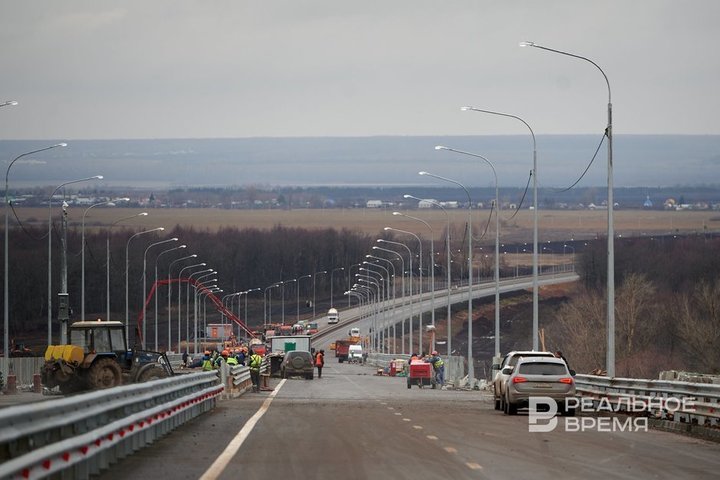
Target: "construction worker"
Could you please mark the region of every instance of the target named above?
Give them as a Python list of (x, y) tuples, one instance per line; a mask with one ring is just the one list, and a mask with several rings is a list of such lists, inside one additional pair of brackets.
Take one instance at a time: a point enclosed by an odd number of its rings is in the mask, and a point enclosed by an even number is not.
[(251, 379), (253, 386), (253, 392), (260, 392), (260, 369), (262, 361), (262, 357), (253, 350), (248, 360), (248, 364), (250, 371)]
[(237, 359), (236, 355), (228, 355), (226, 362), (227, 363), (229, 367), (231, 367), (239, 365), (238, 359)]
[(229, 351), (225, 349), (215, 359), (213, 363), (213, 365), (215, 369), (219, 369), (221, 367), (222, 363), (226, 363), (229, 355)]
[(428, 362), (432, 364), (435, 374), (436, 381), (442, 388), (444, 385), (444, 363), (437, 351), (432, 351), (431, 355), (428, 359)]
[(209, 371), (213, 370), (213, 363), (211, 359), (211, 352), (209, 351), (205, 351), (204, 354), (202, 364), (202, 370), (205, 371)]
[(322, 348), (320, 351), (316, 353), (315, 358), (315, 366), (317, 367), (318, 373), (318, 378), (321, 378), (322, 374), (322, 370), (324, 365), (324, 351)]
[(244, 346), (242, 349), (241, 347), (239, 351), (237, 354), (237, 359), (239, 364), (244, 366), (246, 362), (247, 350)]

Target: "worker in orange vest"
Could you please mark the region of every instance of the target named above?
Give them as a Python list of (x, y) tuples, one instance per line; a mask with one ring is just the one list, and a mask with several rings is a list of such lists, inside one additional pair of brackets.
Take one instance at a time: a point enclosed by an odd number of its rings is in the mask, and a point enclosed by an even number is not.
[(320, 351), (316, 353), (315, 358), (315, 366), (317, 367), (318, 371), (318, 378), (321, 378), (322, 374), (322, 369), (324, 365), (324, 351), (322, 348)]

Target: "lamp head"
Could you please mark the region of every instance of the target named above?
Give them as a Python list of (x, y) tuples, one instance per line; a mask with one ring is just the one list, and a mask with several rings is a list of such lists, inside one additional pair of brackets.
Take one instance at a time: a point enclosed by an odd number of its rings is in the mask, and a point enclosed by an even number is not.
[(189, 257), (196, 258), (197, 256), (197, 254), (193, 254)]
[(103, 175), (95, 175), (97, 176), (93, 176), (92, 179), (102, 179), (104, 178)]
[(392, 212), (392, 215), (397, 216), (401, 216), (404, 215), (400, 212)]
[(183, 245), (181, 245), (178, 247), (176, 248), (183, 249), (187, 247), (184, 243)]
[(169, 240), (171, 241), (178, 241), (178, 238), (176, 237), (174, 237)]
[(383, 231), (384, 230), (387, 231), (392, 230), (392, 227), (384, 227)]
[(423, 171), (419, 171), (421, 172), (418, 172), (418, 174), (423, 176), (428, 174), (428, 172)]
[(159, 227), (155, 230), (159, 231), (163, 231), (165, 230), (164, 227)]
[(52, 146), (54, 147), (52, 148), (57, 147), (66, 147), (67, 145), (67, 143), (59, 143)]
[(449, 148), (445, 146), (439, 145), (438, 145), (434, 147), (436, 151), (437, 150), (449, 150)]
[(520, 47), (531, 47), (535, 46), (535, 44), (534, 42), (526, 41), (522, 41), (518, 43)]
[(148, 216), (148, 213), (146, 212), (142, 212), (137, 215), (138, 216)]
[(473, 107), (469, 106), (464, 106), (460, 107), (460, 110), (463, 111), (468, 111), (473, 110)]

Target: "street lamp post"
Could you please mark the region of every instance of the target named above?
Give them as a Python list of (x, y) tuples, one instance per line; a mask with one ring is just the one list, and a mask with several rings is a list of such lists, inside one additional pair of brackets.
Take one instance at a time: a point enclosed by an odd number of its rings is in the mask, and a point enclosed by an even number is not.
[[(150, 244), (145, 250), (143, 257), (143, 281), (141, 301), (142, 301), (142, 317), (143, 321), (142, 328), (142, 344), (143, 348), (146, 348), (146, 326), (147, 322), (146, 313), (146, 299), (147, 295), (146, 282), (146, 259), (148, 251), (153, 247), (159, 245), (171, 242), (178, 241), (178, 237), (174, 237), (169, 239), (164, 240)], [(157, 345), (155, 345), (156, 349), (157, 351)], [(157, 341), (157, 334), (156, 339)]]
[(607, 181), (608, 203), (607, 228), (607, 325), (608, 329), (606, 367), (608, 377), (615, 377), (615, 291), (614, 268), (614, 227), (613, 212), (614, 208), (613, 187), (613, 162), (612, 125), (612, 111), (611, 90), (609, 80), (607, 76), (600, 66), (588, 58), (578, 55), (538, 45), (533, 42), (521, 42), (520, 47), (532, 47), (586, 61), (598, 69), (606, 82), (608, 95), (607, 116), (607, 125), (605, 132), (608, 141), (607, 156)]
[[(82, 247), (81, 254), (81, 320), (85, 320), (85, 251), (86, 247), (85, 236), (85, 218), (90, 209), (98, 206), (105, 205), (115, 206), (112, 200), (102, 202), (96, 203), (88, 207), (84, 212), (82, 216), (81, 237), (81, 243)], [(123, 200), (129, 201), (129, 198), (118, 199)]]
[[(191, 265), (182, 268), (179, 272), (177, 277), (178, 281), (178, 328), (177, 345), (178, 343), (178, 352), (182, 351), (181, 350), (181, 323), (182, 319), (181, 298), (182, 272), (188, 269), (206, 266), (206, 263), (201, 263), (197, 264)], [(189, 349), (189, 326), (186, 322), (186, 351), (190, 350)], [(186, 312), (189, 312), (189, 294), (186, 294)]]
[(339, 267), (331, 270), (330, 285), (330, 308), (333, 308), (333, 277), (334, 271), (344, 271), (344, 267)]
[[(197, 258), (197, 254), (192, 254), (187, 256), (176, 259), (171, 262), (168, 267), (168, 307), (168, 345), (167, 349), (172, 351), (172, 340), (171, 331), (172, 319), (171, 310), (172, 312), (171, 302), (172, 286), (171, 281), (172, 277), (171, 275), (172, 267), (177, 263), (193, 258)], [(178, 303), (178, 348), (177, 352), (180, 353), (180, 331), (181, 327), (180, 318), (180, 306)]]
[[(384, 295), (382, 299), (383, 303), (383, 319), (382, 338), (386, 340), (389, 338), (389, 334), (390, 326), (387, 321), (387, 308), (385, 304), (390, 301), (391, 279), (389, 269), (383, 266), (373, 262), (366, 261), (362, 263), (370, 267), (381, 268), (385, 273), (384, 278), (381, 274), (380, 278), (381, 282), (385, 278)], [(384, 342), (383, 347), (384, 353), (390, 353), (389, 350), (388, 342)], [(394, 319), (394, 303), (392, 303), (392, 312), (390, 317)], [(366, 258), (370, 256), (367, 254)], [(381, 259), (386, 261), (385, 259)]]
[(298, 280), (296, 279), (292, 279), (280, 282), (279, 282), (281, 286), (281, 324), (284, 325), (285, 323), (285, 304), (284, 285), (287, 283), (295, 282)]
[[(410, 271), (409, 280), (410, 306), (409, 328), (408, 332), (409, 338), (408, 344), (409, 348), (409, 352), (407, 353), (413, 354), (412, 332), (413, 310), (413, 303), (412, 299), (413, 295), (413, 256), (411, 251), (408, 246), (403, 243), (381, 239), (377, 239), (377, 243), (386, 243), (401, 246), (407, 250), (409, 257), (409, 273)], [(403, 264), (403, 271), (404, 269), (404, 262)], [(421, 348), (421, 345), (418, 346)]]
[[(248, 294), (257, 291), (261, 291), (261, 288), (252, 288), (241, 293), (245, 295), (245, 305), (243, 321), (244, 321), (246, 327), (248, 327)], [(246, 333), (246, 339), (247, 337), (247, 331)], [(238, 308), (239, 310), (239, 306), (238, 304)]]
[(387, 284), (388, 299), (389, 301), (390, 283), (390, 279), (391, 277), (393, 282), (392, 287), (392, 312), (390, 316), (392, 320), (392, 325), (386, 328), (392, 328), (393, 340), (393, 351), (388, 353), (396, 354), (396, 324), (395, 320), (396, 296), (396, 284), (395, 286), (396, 278), (394, 264), (389, 260), (384, 258), (371, 255), (365, 255), (366, 258), (375, 260), (375, 262), (382, 261), (387, 262), (392, 269), (392, 276), (390, 273), (389, 269), (382, 266), (376, 263), (364, 262), (370, 265), (374, 265), (385, 270), (388, 279)]
[[(201, 290), (206, 293), (210, 293), (210, 289), (216, 288), (217, 286), (216, 282), (218, 278), (208, 278), (206, 277), (213, 277), (218, 273), (213, 270), (213, 271), (207, 274), (199, 276), (196, 280), (193, 286), (194, 291), (193, 296), (194, 331), (194, 335), (195, 339), (194, 344), (194, 354), (196, 354), (198, 349), (198, 330), (199, 302), (198, 300)], [(206, 332), (206, 328), (204, 326), (200, 331)], [(207, 278), (206, 280), (200, 281), (200, 280)]]
[[(537, 158), (536, 139), (533, 130), (525, 120), (518, 116), (501, 112), (482, 109), (470, 106), (460, 107), (464, 111), (473, 111), (511, 118), (515, 119), (523, 123), (528, 129), (531, 135), (533, 144), (533, 167), (532, 171), (533, 183), (533, 286), (533, 350), (539, 349), (539, 288), (538, 249), (538, 223), (539, 215), (537, 173)], [(499, 355), (498, 351), (495, 355)]]
[[(59, 147), (66, 147), (67, 143), (60, 143), (45, 148), (39, 149), (24, 153), (14, 158), (8, 165), (6, 170), (5, 185), (5, 204), (4, 208), (5, 212), (4, 247), (4, 334), (3, 353), (6, 358), (9, 359), (9, 216), (8, 208), (11, 204), (9, 198), (9, 172), (14, 163), (21, 158), (33, 154)], [(49, 320), (48, 325), (48, 345), (52, 345), (51, 338), (51, 324)], [(9, 360), (4, 364), (5, 368), (3, 372), (3, 378), (7, 379)], [(0, 105), (1, 106), (17, 105), (16, 101), (9, 101)]]
[[(419, 236), (411, 232), (390, 227), (384, 227), (384, 231), (394, 231), (413, 236), (418, 241), (419, 249), (419, 285), (418, 290), (419, 298), (418, 298), (420, 306), (418, 317), (418, 345), (419, 353), (422, 353), (423, 323), (422, 297), (423, 289), (423, 253), (422, 242)], [(412, 320), (411, 322), (411, 330), (412, 328)]]
[(111, 311), (110, 292), (110, 236), (112, 227), (120, 222), (141, 216), (146, 216), (149, 214), (146, 212), (142, 212), (131, 216), (124, 217), (112, 223), (108, 229), (108, 232), (106, 240), (106, 309), (107, 311), (106, 316), (106, 320), (110, 320)]
[[(447, 222), (447, 226), (445, 232), (445, 254), (447, 262), (446, 273), (447, 277), (446, 281), (447, 297), (447, 351), (448, 356), (452, 355), (452, 302), (450, 298), (450, 215), (441, 204), (433, 200), (426, 200), (427, 202), (432, 204), (441, 209), (445, 215)], [(421, 201), (420, 198), (405, 194), (403, 198), (411, 198), (415, 200)], [(433, 343), (436, 337), (433, 334)], [(435, 324), (435, 320), (433, 317), (433, 324)], [(433, 285), (436, 283), (433, 279)], [(433, 258), (433, 264), (435, 261)]]
[[(272, 306), (271, 302), (271, 298), (268, 294), (268, 290), (279, 286), (281, 284), (277, 283), (264, 288), (264, 295), (263, 299), (264, 303), (264, 328), (271, 322), (271, 310)], [(267, 305), (267, 301), (268, 297), (270, 299), (269, 306), (269, 311)]]
[(164, 227), (158, 227), (156, 228), (139, 232), (131, 236), (128, 240), (126, 245), (125, 266), (125, 324), (126, 338), (129, 342), (129, 271), (129, 246), (132, 240), (138, 236), (149, 233), (159, 231), (164, 231)]
[[(48, 246), (48, 319), (48, 345), (52, 345), (52, 260), (52, 205), (52, 198), (60, 189), (68, 185), (98, 179), (102, 179), (103, 175), (97, 175), (91, 177), (69, 181), (57, 186), (48, 199), (49, 209)], [(62, 293), (66, 293), (66, 284), (61, 287)]]
[[(186, 349), (189, 349), (190, 333), (189, 324), (190, 326), (190, 286), (192, 277), (201, 274), (213, 274), (216, 272), (211, 268), (210, 268), (194, 272), (188, 275), (188, 280), (186, 286)], [(196, 322), (195, 324), (193, 350), (193, 354), (197, 354), (198, 341), (197, 336), (198, 335)], [(197, 306), (195, 299), (195, 295), (193, 295), (193, 309), (196, 310)], [(194, 266), (206, 266), (206, 263), (202, 263)], [(192, 288), (196, 288), (194, 284)]]
[[(420, 222), (427, 226), (430, 231), (431, 237), (431, 283), (431, 323), (434, 329), (435, 323), (435, 292), (434, 267), (435, 263), (434, 258), (435, 253), (434, 250), (434, 232), (429, 223), (419, 218), (399, 212), (393, 212), (393, 215), (406, 217)], [(435, 338), (432, 334), (432, 340), (431, 351), (435, 351)], [(419, 327), (422, 329), (422, 320)]]
[[(428, 202), (440, 208), (445, 213), (447, 222), (446, 233), (446, 258), (447, 264), (446, 269), (447, 309), (447, 355), (450, 356), (452, 351), (451, 348), (452, 329), (451, 314), (451, 292), (450, 288), (451, 280), (451, 264), (450, 241), (450, 216), (446, 209), (439, 203), (433, 200), (425, 200)], [(422, 199), (411, 195), (405, 194), (403, 198), (410, 198), (420, 201)]]
[(468, 368), (468, 376), (471, 387), (474, 387), (475, 378), (474, 375), (474, 363), (472, 349), (473, 338), (472, 329), (472, 323), (473, 319), (472, 310), (472, 279), (473, 275), (472, 270), (472, 226), (471, 222), (472, 214), (472, 201), (468, 190), (460, 182), (444, 177), (423, 171), (418, 174), (428, 176), (457, 185), (463, 189), (467, 196), (468, 200), (468, 290), (468, 350), (467, 354)]
[[(158, 298), (159, 294), (158, 283), (158, 261), (163, 254), (176, 250), (186, 248), (186, 245), (180, 245), (180, 246), (165, 250), (158, 254), (155, 259), (154, 271), (155, 275), (154, 280), (155, 289), (154, 300), (154, 326), (155, 332), (154, 341), (155, 351), (158, 351)], [(168, 320), (168, 339), (171, 339), (171, 324)], [(169, 341), (166, 350), (168, 351), (172, 349)], [(168, 291), (172, 290), (168, 282)], [(170, 301), (169, 294), (168, 296), (168, 305)]]
[[(313, 320), (316, 319), (316, 276), (320, 274), (325, 274), (328, 272), (326, 271), (322, 271), (318, 272), (313, 273)], [(331, 292), (332, 292), (332, 280), (331, 282)], [(330, 303), (332, 304), (332, 299), (331, 299)], [(332, 293), (331, 293), (331, 297), (332, 297)]]
[[(374, 299), (375, 309), (373, 315), (373, 319), (372, 323), (373, 327), (373, 335), (371, 336), (373, 343), (373, 351), (378, 352), (379, 341), (378, 328), (378, 319), (380, 298), (382, 298), (382, 287), (381, 285), (382, 277), (380, 277), (380, 281), (376, 281), (375, 278), (368, 275), (364, 276), (360, 274), (356, 274), (358, 282), (363, 282), (377, 288), (377, 290), (374, 294)], [(360, 269), (364, 271), (368, 269)]]
[[(486, 162), (491, 168), (493, 173), (495, 185), (495, 220), (495, 260), (494, 277), (495, 287), (495, 357), (500, 361), (500, 290), (499, 283), (500, 273), (499, 265), (500, 225), (499, 221), (500, 207), (498, 178), (494, 164), (485, 157), (481, 155), (454, 149), (443, 146), (436, 146), (436, 150), (446, 150), (478, 158)], [(533, 329), (533, 338), (537, 338), (537, 327), (536, 316), (534, 316)], [(537, 282), (537, 272), (534, 272), (534, 286)]]
[[(405, 269), (404, 260), (402, 256), (398, 252), (388, 249), (380, 248), (382, 247), (373, 246), (372, 249), (382, 251), (396, 255), (400, 259), (402, 271), (401, 278), (402, 302), (403, 310), (405, 306)], [(401, 323), (401, 352), (404, 356), (405, 352), (405, 342), (404, 319)], [(412, 297), (410, 297), (410, 310), (412, 313)]]
[[(361, 262), (356, 264), (352, 264), (348, 267), (347, 271), (348, 275), (348, 290), (350, 290), (352, 286), (351, 276), (352, 272), (352, 268), (357, 266), (357, 267), (361, 266)], [(351, 296), (348, 296), (348, 309), (351, 305)]]
[(300, 285), (300, 281), (304, 278), (311, 278), (314, 276), (310, 274), (307, 275), (304, 275), (297, 278), (297, 284), (296, 305), (296, 323), (298, 323), (300, 319), (299, 318), (299, 307)]

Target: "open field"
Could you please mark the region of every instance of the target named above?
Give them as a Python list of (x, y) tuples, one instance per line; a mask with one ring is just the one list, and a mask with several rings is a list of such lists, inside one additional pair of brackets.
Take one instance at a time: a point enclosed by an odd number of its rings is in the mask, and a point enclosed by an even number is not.
[[(148, 209), (149, 216), (120, 222), (118, 226), (154, 228), (160, 226), (170, 229), (176, 225), (214, 230), (224, 227), (270, 229), (278, 225), (311, 229), (344, 228), (377, 236), (387, 226), (426, 235), (428, 228), (416, 220), (392, 215), (392, 210), (370, 209), (231, 210), (227, 209)], [(616, 235), (631, 236), (686, 233), (720, 232), (720, 212), (706, 211), (672, 211), (616, 210), (614, 214)], [(605, 235), (607, 228), (607, 210), (540, 210), (539, 215), (539, 240), (544, 241), (559, 241), (571, 239), (587, 239)], [(403, 210), (402, 213), (422, 219), (430, 224), (436, 241), (442, 241), (449, 216), (452, 235), (461, 235), (467, 218), (467, 210), (448, 210), (448, 216), (441, 210)], [(527, 242), (532, 239), (533, 211), (523, 209), (511, 221), (512, 212), (501, 211), (501, 237), (503, 242)], [(88, 230), (106, 227), (115, 221), (145, 211), (140, 209), (98, 208), (88, 211), (85, 223)], [(48, 210), (43, 208), (16, 208), (19, 217), (26, 225), (47, 226)], [(471, 219), (476, 236), (484, 232), (490, 210), (475, 210)], [(80, 226), (85, 208), (72, 206), (68, 211), (68, 224)], [(485, 236), (489, 243), (494, 237), (494, 219)], [(59, 208), (54, 208), (54, 215), (59, 215)]]

